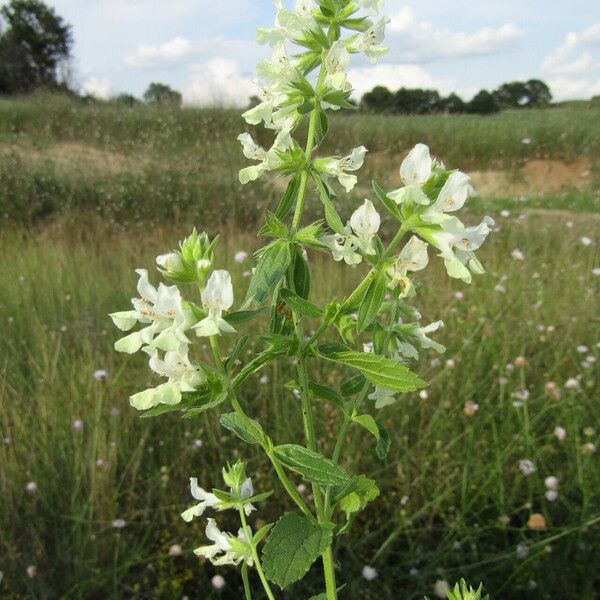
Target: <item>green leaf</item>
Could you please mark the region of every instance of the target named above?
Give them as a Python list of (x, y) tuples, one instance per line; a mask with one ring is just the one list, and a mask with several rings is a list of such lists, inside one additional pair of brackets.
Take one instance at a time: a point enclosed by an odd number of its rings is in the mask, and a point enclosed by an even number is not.
[(311, 281), (310, 270), (307, 262), (299, 248), (296, 249), (293, 278), (295, 291), (302, 299), (308, 299), (310, 292)]
[(353, 421), (360, 425), (372, 434), (375, 438), (377, 442), (376, 451), (377, 455), (380, 459), (384, 459), (387, 455), (389, 451), (391, 443), (390, 437), (387, 429), (380, 424), (369, 414), (364, 414), (362, 415), (357, 415), (352, 418)]
[(264, 538), (267, 534), (272, 528), (274, 524), (269, 524), (265, 525), (254, 534), (253, 539), (254, 545), (257, 546)]
[(376, 195), (383, 204), (390, 214), (399, 221), (402, 222), (403, 219), (399, 208), (395, 201), (388, 197), (382, 188), (374, 181), (372, 181), (372, 186), (374, 191)]
[(295, 201), (300, 186), (301, 176), (298, 172), (290, 181), (284, 193), (274, 214), (277, 219), (282, 220), (288, 215)]
[(225, 360), (224, 364), (227, 371), (230, 371), (234, 367), (236, 362), (248, 343), (250, 337), (249, 334), (244, 334), (238, 341), (231, 355)]
[(183, 415), (182, 419), (190, 419), (197, 415), (207, 411), (220, 405), (226, 401), (228, 397), (228, 392), (224, 391), (205, 404), (195, 408), (190, 409)]
[(365, 377), (360, 373), (355, 375), (351, 378), (343, 382), (341, 386), (341, 390), (342, 396), (347, 397), (359, 393), (362, 389), (366, 381)]
[(250, 283), (244, 304), (245, 307), (253, 303), (260, 304), (266, 300), (277, 284), (284, 276), (291, 262), (291, 256), (289, 244), (285, 239), (274, 243), (265, 250), (260, 257), (254, 274)]
[(345, 109), (356, 110), (357, 106), (349, 102), (350, 92), (335, 91), (327, 94), (323, 97), (323, 101), (327, 102), (329, 104), (337, 106)]
[(257, 317), (265, 309), (261, 308), (256, 309), (238, 311), (223, 315), (224, 320), (231, 325), (234, 326), (247, 322)]
[(351, 492), (344, 495), (338, 500), (341, 508), (346, 514), (348, 520), (352, 514), (364, 509), (368, 503), (376, 498), (379, 494), (379, 490), (375, 482), (363, 475), (354, 478), (353, 482), (354, 488)]
[(314, 180), (319, 190), (321, 201), (324, 207), (325, 217), (327, 223), (332, 230), (340, 235), (346, 236), (347, 234), (340, 217), (331, 200), (329, 194), (325, 185), (321, 178), (318, 174), (313, 173)]
[(345, 485), (350, 478), (344, 469), (334, 463), (322, 455), (306, 448), (295, 444), (278, 445), (274, 449), (275, 456), (287, 468), (300, 474), (309, 481), (324, 486), (328, 486)]
[(352, 367), (358, 370), (373, 384), (397, 392), (409, 392), (424, 388), (428, 385), (405, 366), (398, 362), (372, 353), (363, 353), (345, 349), (343, 345), (327, 344), (318, 348), (321, 356), (329, 360)]
[(364, 332), (378, 314), (384, 301), (386, 290), (387, 289), (385, 276), (378, 271), (371, 282), (359, 307), (358, 320), (358, 333)]
[(289, 229), (276, 215), (270, 212), (267, 212), (265, 224), (261, 228), (258, 234), (264, 237), (285, 238), (289, 238)]
[(208, 386), (203, 386), (200, 390), (193, 392), (183, 392), (181, 402), (174, 405), (161, 404), (145, 411), (141, 414), (141, 418), (150, 418), (162, 415), (171, 412), (182, 411), (188, 409), (196, 408), (203, 403), (208, 402), (211, 396), (211, 392)]
[(313, 396), (330, 402), (346, 414), (346, 406), (341, 396), (333, 389), (327, 386), (310, 381), (309, 384), (309, 388)]
[(281, 296), (288, 306), (302, 315), (313, 318), (319, 318), (323, 316), (323, 310), (319, 307), (311, 302), (302, 298), (291, 291), (287, 289), (282, 289), (280, 293)]
[(317, 117), (316, 121), (314, 145), (315, 149), (319, 147), (325, 138), (328, 132), (329, 128), (329, 121), (325, 111), (319, 108)]
[(260, 424), (256, 421), (250, 418), (243, 420), (237, 412), (227, 413), (221, 415), (220, 420), (222, 426), (236, 434), (241, 439), (247, 443), (265, 445), (269, 439), (264, 432)]
[(325, 549), (331, 544), (333, 535), (333, 524), (317, 524), (310, 521), (307, 517), (294, 513), (287, 513), (279, 519), (273, 528), (263, 549), (263, 558), (262, 562), (265, 573), (269, 580), (284, 589), (293, 583), (303, 578), (311, 566)]

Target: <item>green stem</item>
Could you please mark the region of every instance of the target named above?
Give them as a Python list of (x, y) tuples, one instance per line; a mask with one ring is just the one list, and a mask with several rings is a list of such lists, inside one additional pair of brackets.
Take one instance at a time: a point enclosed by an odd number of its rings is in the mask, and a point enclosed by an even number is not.
[[(270, 447), (261, 446), (269, 458), (284, 488), (288, 494), (300, 509), (312, 522), (316, 521), (314, 516), (285, 473), (281, 464), (274, 455)], [(225, 370), (223, 363), (222, 356), (218, 345), (217, 336), (210, 336), (210, 343), (216, 365), (219, 370), (226, 379), (227, 383), (229, 396), (232, 407), (246, 425), (247, 427), (250, 420), (241, 406), (238, 399), (229, 377)]]
[(269, 600), (275, 600), (274, 596), (269, 583), (264, 574), (260, 560), (258, 556), (256, 545), (254, 543), (248, 526), (243, 508), (239, 507), (239, 512), (243, 531), (247, 541), (251, 548), (255, 566)]
[(244, 589), (245, 596), (245, 600), (252, 600), (251, 590), (248, 575), (248, 566), (245, 561), (242, 565), (241, 570)]

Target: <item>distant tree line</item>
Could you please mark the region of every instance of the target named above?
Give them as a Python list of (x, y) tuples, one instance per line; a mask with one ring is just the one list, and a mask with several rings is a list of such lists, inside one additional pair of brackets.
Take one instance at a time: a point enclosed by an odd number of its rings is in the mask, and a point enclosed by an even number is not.
[(547, 106), (551, 103), (552, 95), (548, 85), (540, 80), (532, 79), (525, 82), (517, 82), (505, 83), (493, 91), (482, 90), (477, 94), (469, 102), (465, 102), (459, 95), (453, 93), (446, 97), (442, 97), (438, 91), (418, 88), (412, 89), (404, 87), (395, 92), (390, 91), (387, 87), (377, 86), (363, 96), (360, 106), (361, 110), (374, 113), (422, 115), (440, 113), (456, 114), (460, 113), (483, 114), (494, 114), (504, 109), (513, 108), (538, 108)]

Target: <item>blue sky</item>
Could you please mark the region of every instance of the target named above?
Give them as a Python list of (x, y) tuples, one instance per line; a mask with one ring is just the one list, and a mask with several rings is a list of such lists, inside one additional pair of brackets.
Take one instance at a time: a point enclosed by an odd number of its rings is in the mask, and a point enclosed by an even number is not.
[[(387, 0), (385, 12), (391, 18), (386, 43), (392, 50), (374, 69), (358, 57), (352, 63), (350, 76), (358, 95), (380, 83), (396, 90), (399, 86), (436, 88), (445, 93), (455, 90), (468, 99), (481, 88), (493, 88), (505, 81), (538, 77), (548, 81), (557, 99), (589, 97), (600, 93), (600, 0), (485, 0), (481, 3), (470, 0)], [(185, 102), (199, 104), (243, 104), (254, 91), (252, 79), (255, 64), (267, 51), (256, 44), (254, 34), (256, 27), (273, 23), (273, 4), (268, 0), (50, 0), (58, 13), (73, 25), (75, 38), (74, 78), (82, 90), (104, 97), (125, 91), (141, 95), (150, 81), (161, 81), (183, 91)]]

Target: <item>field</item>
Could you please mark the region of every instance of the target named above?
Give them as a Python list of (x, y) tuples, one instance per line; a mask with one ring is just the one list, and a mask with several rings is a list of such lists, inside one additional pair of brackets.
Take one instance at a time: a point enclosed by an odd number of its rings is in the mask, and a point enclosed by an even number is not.
[[(151, 268), (155, 256), (170, 249), (195, 226), (221, 235), (218, 266), (231, 270), (241, 297), (253, 259), (237, 264), (234, 253), (259, 246), (255, 232), (265, 209), (275, 201), (282, 184), (275, 177), (245, 188), (237, 184), (237, 170), (245, 164), (235, 137), (245, 128), (236, 112), (185, 109), (181, 111), (78, 102), (62, 97), (0, 100), (0, 322), (0, 595), (4, 598), (242, 598), (242, 584), (237, 570), (219, 569), (227, 584), (221, 591), (210, 586), (215, 570), (195, 558), (191, 550), (204, 541), (204, 523), (185, 524), (178, 515), (191, 504), (188, 477), (217, 485), (221, 464), (238, 456), (240, 445), (219, 427), (217, 414), (182, 421), (176, 416), (143, 420), (128, 404), (128, 395), (143, 388), (150, 378), (143, 358), (115, 354), (112, 346), (118, 335), (106, 314), (126, 308), (135, 291), (135, 267)], [(351, 449), (341, 460), (375, 476), (383, 493), (336, 547), (345, 598), (433, 598), (436, 580), (481, 582), (493, 598), (598, 598), (600, 553), (600, 324), (597, 299), (600, 291), (600, 109), (570, 107), (541, 111), (517, 111), (493, 117), (401, 117), (338, 116), (326, 151), (343, 152), (362, 142), (370, 150), (358, 189), (338, 205), (344, 218), (368, 194), (371, 177), (388, 187), (399, 183), (397, 168), (404, 153), (417, 141), (427, 142), (444, 163), (472, 172), (480, 195), (468, 208), (471, 222), (490, 213), (498, 227), (480, 256), (488, 272), (469, 287), (446, 278), (440, 263), (426, 273), (418, 302), (426, 319), (446, 322), (437, 339), (448, 347), (447, 354), (425, 356), (416, 369), (431, 384), (426, 395), (410, 394), (383, 414), (393, 439), (389, 458), (379, 461), (363, 433), (353, 429)], [(293, 394), (282, 387), (294, 375), (279, 365), (244, 390), (243, 401), (276, 440), (280, 433), (303, 436)], [(313, 299), (338, 298), (364, 270), (349, 271), (323, 255), (315, 255)], [(340, 420), (326, 402), (316, 414), (320, 439), (331, 451)], [(271, 489), (274, 477), (260, 454), (243, 447), (257, 489)], [(320, 589), (318, 569), (285, 597), (304, 600)], [(267, 522), (284, 508), (271, 498), (256, 517)], [(558, 499), (548, 500), (545, 478), (558, 477)], [(364, 565), (375, 567), (379, 577), (369, 582), (360, 575)], [(518, 461), (531, 459), (536, 471), (524, 477)], [(343, 374), (330, 369), (322, 376), (335, 384)], [(312, 197), (309, 212), (318, 217), (320, 204)]]

